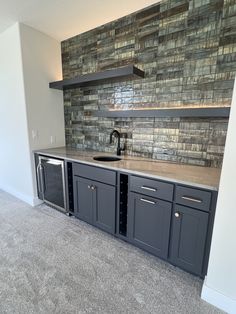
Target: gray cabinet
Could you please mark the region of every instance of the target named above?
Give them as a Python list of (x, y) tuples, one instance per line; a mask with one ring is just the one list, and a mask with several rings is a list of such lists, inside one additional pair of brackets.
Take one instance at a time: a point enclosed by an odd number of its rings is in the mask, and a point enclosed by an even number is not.
[[(207, 273), (207, 269), (210, 249), (217, 195), (217, 191), (193, 187), (170, 182), (113, 170), (77, 162), (66, 161), (66, 171), (67, 195), (70, 212), (80, 219), (105, 231), (115, 235), (185, 270), (202, 277)], [(35, 154), (36, 168), (39, 162), (39, 155)], [(43, 197), (40, 193), (40, 179), (39, 182), (39, 197)], [(57, 197), (62, 197), (61, 191)], [(50, 171), (55, 175), (56, 171)]]
[(75, 176), (74, 177), (74, 207), (76, 216), (82, 220), (83, 220), (91, 224), (92, 224), (93, 220), (93, 196), (91, 192), (92, 181), (90, 180)]
[(189, 207), (192, 207), (200, 210), (209, 212), (211, 203), (212, 193), (208, 191), (197, 189), (192, 188), (184, 186), (179, 186), (179, 184), (176, 188), (175, 198), (175, 202), (182, 205)]
[(94, 217), (93, 224), (98, 227), (110, 233), (115, 233), (115, 225), (116, 203), (116, 188), (113, 186), (97, 182), (92, 182), (93, 189), (93, 211)]
[(163, 258), (167, 258), (168, 252), (169, 236), (171, 216), (171, 210), (172, 204), (168, 202), (142, 195), (143, 194), (130, 193), (129, 209), (128, 222), (128, 232), (130, 240), (132, 243), (150, 252), (155, 255)]
[(115, 233), (115, 226), (116, 204), (116, 187), (98, 182), (88, 179), (76, 176), (74, 176), (74, 206), (75, 214), (78, 218), (96, 226), (103, 230), (113, 234)]
[(179, 205), (175, 205), (172, 220), (172, 232), (171, 239), (170, 260), (172, 263), (186, 270), (198, 275), (202, 275), (203, 269), (203, 264), (205, 252), (208, 224), (208, 218), (209, 214), (192, 208)]
[[(202, 277), (206, 273), (210, 244), (211, 230), (213, 223), (213, 213), (215, 206), (213, 191), (204, 190), (157, 180), (125, 174), (118, 173), (119, 177), (117, 194), (117, 175), (115, 171), (87, 165), (73, 163), (74, 214), (79, 218), (107, 232), (117, 235), (136, 246), (185, 270)], [(116, 214), (117, 203), (119, 209)]]
[(160, 181), (142, 177), (135, 176), (131, 176), (130, 179), (130, 188), (132, 192), (134, 192), (146, 195), (152, 197), (165, 200), (168, 201), (172, 201), (173, 197), (173, 194), (174, 186), (172, 183), (168, 183)]

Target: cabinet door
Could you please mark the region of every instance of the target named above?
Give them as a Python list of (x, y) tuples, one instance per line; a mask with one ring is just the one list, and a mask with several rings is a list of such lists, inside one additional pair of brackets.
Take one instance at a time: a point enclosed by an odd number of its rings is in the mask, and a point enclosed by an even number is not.
[(93, 222), (94, 220), (94, 225), (110, 233), (114, 234), (115, 232), (115, 226), (116, 204), (116, 187), (101, 183), (96, 182), (92, 182), (93, 186), (92, 188), (93, 190), (93, 195), (94, 217)]
[(171, 213), (171, 203), (148, 197), (138, 194), (134, 193), (130, 193), (130, 198), (128, 212), (128, 229), (130, 241), (140, 247), (158, 256), (163, 258), (167, 258), (168, 253), (169, 233), (170, 229)]
[(93, 194), (91, 188), (92, 184), (91, 180), (88, 180), (80, 177), (74, 176), (74, 203), (75, 215), (82, 220), (83, 220), (89, 223), (92, 223), (93, 219)]
[(201, 275), (203, 266), (203, 262), (204, 256), (208, 222), (208, 213), (203, 212), (190, 208), (178, 205), (176, 205), (173, 215), (172, 224), (172, 236), (170, 256), (171, 261), (176, 265), (182, 268), (198, 275)]

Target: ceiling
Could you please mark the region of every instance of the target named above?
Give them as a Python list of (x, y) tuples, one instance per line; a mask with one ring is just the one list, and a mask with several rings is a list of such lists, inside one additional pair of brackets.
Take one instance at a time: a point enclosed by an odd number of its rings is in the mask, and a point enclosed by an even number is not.
[(17, 22), (21, 22), (43, 32), (60, 41), (68, 38), (106, 23), (160, 1), (156, 0), (6, 0), (0, 0), (0, 33), (12, 25)]

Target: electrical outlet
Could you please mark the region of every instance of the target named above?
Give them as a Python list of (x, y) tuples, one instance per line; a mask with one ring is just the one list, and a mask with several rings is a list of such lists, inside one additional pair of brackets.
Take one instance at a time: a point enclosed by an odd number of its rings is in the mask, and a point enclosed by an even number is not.
[(38, 130), (32, 130), (32, 137), (33, 141), (36, 141), (38, 138)]
[(55, 144), (56, 142), (56, 136), (51, 135), (50, 138), (50, 142), (51, 144)]

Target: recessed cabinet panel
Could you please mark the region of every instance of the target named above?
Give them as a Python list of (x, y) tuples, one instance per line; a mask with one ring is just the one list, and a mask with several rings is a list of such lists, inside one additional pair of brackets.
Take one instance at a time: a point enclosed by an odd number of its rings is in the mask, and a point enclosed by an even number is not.
[(128, 229), (129, 235), (131, 242), (144, 249), (154, 254), (163, 258), (167, 258), (168, 251), (169, 235), (171, 215), (171, 203), (155, 199), (141, 195), (142, 194), (131, 193), (129, 204), (128, 213)]
[(170, 258), (173, 263), (178, 266), (189, 271), (198, 275), (202, 275), (203, 262), (205, 251), (208, 221), (208, 213), (203, 212), (190, 208), (178, 205), (176, 205), (173, 215), (172, 222), (172, 234), (171, 243)]
[(110, 233), (115, 233), (115, 224), (116, 202), (116, 188), (113, 186), (108, 185), (96, 182), (93, 183), (94, 191), (93, 195), (94, 209), (94, 225)]
[(92, 223), (93, 219), (93, 197), (91, 191), (91, 184), (92, 186), (91, 180), (89, 180), (82, 178), (74, 176), (74, 201), (75, 213), (77, 217), (89, 223)]

